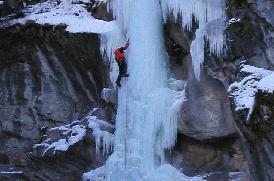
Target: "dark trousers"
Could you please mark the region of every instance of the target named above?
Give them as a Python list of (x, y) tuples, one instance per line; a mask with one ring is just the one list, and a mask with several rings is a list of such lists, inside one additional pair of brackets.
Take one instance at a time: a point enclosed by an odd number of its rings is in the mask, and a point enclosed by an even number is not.
[(117, 78), (117, 82), (120, 83), (122, 77), (124, 77), (127, 73), (127, 64), (125, 60), (121, 60), (123, 61), (118, 62), (119, 70), (119, 74)]

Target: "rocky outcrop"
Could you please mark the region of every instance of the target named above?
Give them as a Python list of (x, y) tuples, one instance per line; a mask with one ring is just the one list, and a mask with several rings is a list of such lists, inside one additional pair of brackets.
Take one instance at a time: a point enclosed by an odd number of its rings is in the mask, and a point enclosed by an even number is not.
[(273, 180), (273, 136), (272, 132), (273, 122), (273, 108), (274, 84), (272, 81), (274, 76), (274, 72), (260, 68), (247, 65), (243, 65), (237, 81), (230, 86), (229, 92), (235, 111), (235, 116), (237, 124), (241, 132), (241, 139), (243, 143), (245, 152), (249, 165), (250, 172), (254, 180)]
[(177, 79), (186, 80), (185, 92), (186, 100), (183, 104), (180, 114), (180, 118), (178, 122), (178, 139), (176, 146), (172, 152), (169, 159), (174, 166), (183, 170), (184, 174), (191, 176), (196, 175), (211, 174), (206, 180), (227, 180), (232, 179), (230, 172), (235, 172), (235, 178), (248, 178), (248, 174), (246, 171), (246, 161), (243, 155), (240, 143), (237, 137), (237, 131), (230, 105), (229, 99), (225, 88), (221, 81), (207, 73), (206, 69), (202, 72), (200, 81), (196, 80), (193, 74), (190, 50), (190, 44), (193, 38), (193, 33), (183, 30), (180, 21), (176, 22), (169, 20), (165, 26), (165, 36), (167, 49), (170, 57), (170, 62), (171, 76)]
[(204, 71), (201, 75), (200, 81), (196, 80), (192, 68), (191, 57), (189, 51), (189, 49), (192, 37), (192, 33), (183, 30), (179, 23), (173, 23), (172, 21), (168, 21), (166, 28), (166, 39), (169, 55), (170, 53), (171, 68), (172, 76), (178, 79), (188, 80), (185, 90), (186, 100), (182, 107), (180, 119), (178, 122), (178, 129), (180, 133), (199, 140), (205, 140), (235, 135), (236, 131), (232, 114), (229, 104), (229, 100), (225, 89), (221, 81), (209, 75)]
[(241, 150), (240, 141), (234, 138), (225, 139), (221, 142), (204, 142), (198, 141), (182, 135), (179, 135), (178, 141), (176, 146), (170, 158), (171, 163), (178, 169), (182, 169), (185, 174), (190, 176), (199, 175), (208, 175), (205, 180), (228, 180), (233, 178), (232, 175), (241, 180), (248, 180), (248, 174), (247, 163), (243, 155)]
[[(229, 21), (226, 28), (227, 40), (227, 54), (220, 58), (210, 55), (209, 51), (206, 46), (205, 58), (201, 80), (197, 82), (194, 78), (191, 65), (191, 55), (189, 52), (189, 47), (193, 38), (193, 34), (182, 29), (180, 20), (173, 22), (172, 18), (167, 21), (165, 31), (166, 41), (170, 57), (170, 64), (172, 76), (180, 79), (187, 80), (187, 85), (185, 90), (187, 100), (183, 105), (181, 113), (181, 118), (178, 124), (180, 134), (187, 135), (184, 142), (186, 147), (177, 147), (171, 156), (171, 161), (173, 157), (174, 165), (179, 164), (175, 160), (182, 158), (180, 164), (183, 169), (191, 168), (196, 169), (195, 164), (198, 158), (185, 157), (180, 154), (194, 138), (196, 153), (203, 152), (205, 156), (220, 149), (217, 146), (208, 142), (208, 139), (214, 138), (213, 142), (221, 145), (224, 137), (228, 137), (225, 141), (230, 148), (237, 148), (237, 154), (241, 156), (243, 163), (248, 163), (248, 167), (243, 165), (237, 168), (228, 167), (228, 162), (221, 161), (219, 156), (215, 157), (222, 164), (211, 167), (222, 172), (235, 170), (246, 173), (246, 176), (250, 171), (251, 177), (244, 177), (248, 180), (258, 180), (262, 178), (269, 181), (273, 178), (271, 169), (272, 165), (271, 152), (273, 146), (271, 134), (267, 134), (266, 138), (257, 145), (257, 142), (251, 141), (249, 137), (256, 138), (262, 133), (253, 130), (245, 124), (248, 112), (240, 113), (230, 108), (230, 101), (233, 105), (233, 100), (229, 99), (227, 93), (230, 84), (239, 79), (238, 74), (242, 63), (271, 70), (273, 70), (273, 6), (273, 1), (261, 1), (245, 0), (241, 1), (231, 0), (226, 2), (228, 20), (234, 18), (234, 21)], [(272, 112), (271, 104), (260, 106), (261, 102), (257, 98), (261, 93), (256, 96), (256, 105), (262, 113), (258, 113), (262, 118), (265, 112)], [(205, 157), (199, 169), (208, 168)], [(218, 179), (228, 180), (228, 177), (218, 175)], [(263, 124), (264, 129), (266, 128), (271, 129), (271, 124)], [(226, 154), (224, 150), (218, 153), (223, 156)], [(207, 152), (207, 145), (213, 150)], [(251, 116), (251, 122), (253, 122), (255, 118)], [(235, 139), (231, 143), (227, 139)], [(196, 27), (195, 25), (191, 31), (195, 31)], [(259, 152), (263, 150), (264, 154)]]
[(224, 87), (221, 82), (206, 75), (203, 75), (200, 81), (198, 81), (194, 78), (189, 78), (186, 88), (186, 95), (187, 99), (183, 106), (181, 114), (181, 119), (179, 122), (179, 128), (180, 132), (184, 134), (197, 140), (205, 140), (225, 137), (232, 136), (236, 134), (236, 129), (234, 121), (230, 107), (229, 100)]
[[(65, 178), (72, 180), (77, 180), (84, 171), (94, 168), (100, 165), (104, 159), (95, 155), (95, 144), (91, 142), (84, 143), (82, 142), (72, 147), (67, 153), (63, 153), (51, 158), (39, 159), (33, 159), (29, 154), (32, 150), (32, 145), (43, 141), (43, 136), (49, 128), (68, 124), (75, 120), (83, 118), (93, 108), (98, 107), (102, 107), (106, 120), (113, 120), (114, 111), (113, 106), (107, 104), (100, 97), (100, 92), (108, 83), (108, 67), (101, 58), (100, 51), (100, 45), (98, 35), (94, 34), (70, 34), (65, 31), (65, 26), (63, 25), (53, 27), (49, 25), (41, 26), (30, 22), (25, 25), (16, 25), (0, 30), (0, 103), (0, 125), (1, 149), (0, 169), (5, 174), (0, 174), (0, 178), (10, 178), (12, 181), (14, 177), (27, 180), (31, 177), (37, 180), (58, 180)], [(13, 174), (9, 172), (14, 171), (22, 171), (22, 174)], [(12, 178), (8, 177), (12, 174)]]
[[(235, 77), (234, 82), (237, 75), (237, 81), (242, 81), (252, 83), (246, 77), (241, 74), (238, 77), (239, 63), (241, 60), (245, 60), (245, 64), (253, 65), (257, 67), (261, 67), (269, 70), (273, 70), (274, 51), (273, 42), (274, 38), (273, 13), (274, 1), (257, 1), (249, 0), (240, 2), (234, 1), (230, 1), (230, 7), (228, 10), (228, 14), (230, 18), (235, 17), (241, 19), (238, 23), (233, 24), (228, 27), (229, 39), (229, 59), (234, 64), (234, 68), (230, 68)], [(251, 176), (251, 180), (273, 180), (273, 147), (273, 135), (271, 134), (273, 125), (271, 117), (273, 106), (269, 101), (272, 100), (273, 94), (259, 90), (254, 93), (253, 97), (255, 97), (254, 105), (249, 109), (241, 111), (234, 111), (234, 116), (241, 133), (242, 144), (244, 145), (243, 149), (248, 162)], [(234, 100), (232, 99), (233, 105), (236, 109)], [(254, 85), (249, 87), (254, 87)]]
[(274, 168), (273, 170), (274, 164), (274, 132), (273, 128), (274, 122), (274, 111), (273, 109), (274, 93), (270, 93), (259, 91), (256, 95), (255, 102), (255, 106), (253, 112), (251, 116), (251, 120), (250, 125), (241, 125), (241, 130), (248, 143), (248, 150), (250, 150), (249, 155), (251, 159), (250, 162), (251, 167), (255, 171), (253, 174), (257, 179), (262, 178), (265, 180), (273, 180), (274, 176)]

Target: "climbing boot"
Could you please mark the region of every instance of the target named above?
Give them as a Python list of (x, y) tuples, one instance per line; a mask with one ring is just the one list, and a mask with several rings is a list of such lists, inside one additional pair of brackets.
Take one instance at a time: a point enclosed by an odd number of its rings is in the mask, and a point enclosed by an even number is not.
[(121, 86), (120, 82), (116, 81), (117, 86), (120, 87), (121, 87)]

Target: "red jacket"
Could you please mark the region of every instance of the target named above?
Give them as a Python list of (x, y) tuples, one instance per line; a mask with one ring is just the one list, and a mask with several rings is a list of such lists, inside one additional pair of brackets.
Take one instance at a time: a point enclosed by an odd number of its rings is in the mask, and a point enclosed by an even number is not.
[(124, 51), (125, 50), (128, 48), (129, 44), (127, 42), (124, 47), (117, 48), (114, 53), (115, 54), (115, 58), (117, 62), (119, 62), (125, 60), (125, 56)]

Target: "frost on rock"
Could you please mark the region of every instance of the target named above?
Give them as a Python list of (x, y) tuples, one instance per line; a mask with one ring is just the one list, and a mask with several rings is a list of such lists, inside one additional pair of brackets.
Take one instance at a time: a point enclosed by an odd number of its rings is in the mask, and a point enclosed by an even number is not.
[[(32, 20), (39, 24), (45, 24), (56, 25), (63, 24), (67, 25), (66, 30), (72, 33), (81, 33), (85, 32), (94, 33), (104, 33), (114, 30), (116, 25), (114, 21), (109, 22), (101, 20), (95, 19), (91, 14), (91, 13), (86, 10), (84, 3), (75, 3), (78, 1), (72, 0), (65, 0), (55, 1), (49, 0), (44, 2), (33, 5), (29, 5), (24, 8), (23, 12), (27, 15), (23, 18), (13, 20), (12, 24), (18, 23), (25, 24), (28, 20)], [(90, 3), (89, 1), (86, 3)]]
[(199, 80), (200, 76), (200, 72), (204, 61), (204, 51), (205, 45), (204, 38), (209, 42), (209, 47), (211, 54), (217, 55), (218, 57), (224, 52), (225, 42), (225, 38), (224, 33), (226, 16), (225, 15), (225, 0), (161, 0), (161, 3), (164, 19), (166, 22), (169, 16), (173, 16), (175, 23), (178, 18), (182, 18), (182, 26), (188, 30), (191, 30), (194, 16), (195, 21), (199, 24), (199, 28), (195, 31), (195, 39), (192, 43), (190, 51), (192, 56), (192, 61), (195, 77)]
[(101, 98), (107, 102), (107, 103), (111, 103), (116, 105), (118, 100), (117, 99), (117, 91), (116, 91), (113, 89), (107, 88), (103, 88), (103, 90), (101, 92)]
[(242, 20), (237, 18), (233, 18), (229, 20), (228, 25), (229, 26), (233, 24), (237, 23), (241, 21)]
[(228, 88), (229, 95), (234, 101), (235, 110), (237, 111), (241, 111), (246, 109), (249, 111), (248, 114), (247, 119), (248, 121), (250, 116), (253, 111), (255, 100), (255, 96), (258, 91), (259, 90), (273, 93), (274, 89), (274, 72), (265, 69), (252, 66), (248, 65), (244, 65), (241, 69), (240, 75), (243, 75), (243, 78), (238, 82), (236, 82), (230, 85), (229, 90)]
[(46, 140), (39, 144), (35, 144), (32, 148), (43, 150), (41, 156), (45, 156), (47, 154), (56, 154), (57, 151), (66, 151), (73, 145), (85, 139), (91, 139), (87, 135), (87, 130), (91, 128), (93, 137), (96, 143), (96, 150), (99, 154), (99, 149), (103, 147), (103, 154), (108, 154), (112, 150), (113, 140), (113, 134), (109, 132), (113, 132), (114, 126), (104, 121), (91, 114), (97, 109), (94, 109), (89, 116), (81, 120), (72, 122), (71, 124), (66, 125), (53, 128), (49, 130), (47, 135)]

